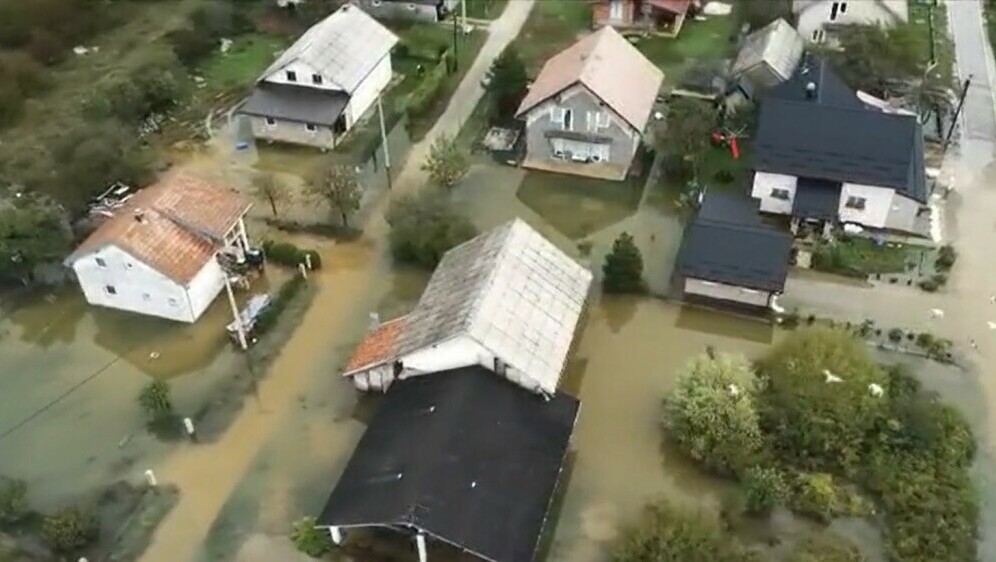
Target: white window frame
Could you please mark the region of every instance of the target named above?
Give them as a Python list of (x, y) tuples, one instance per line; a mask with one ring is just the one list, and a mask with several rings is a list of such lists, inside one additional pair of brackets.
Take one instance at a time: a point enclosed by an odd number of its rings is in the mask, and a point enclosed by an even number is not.
[(790, 201), (792, 197), (791, 191), (787, 189), (775, 187), (772, 188), (769, 196), (770, 198), (782, 201)]
[(823, 43), (825, 38), (825, 31), (821, 28), (817, 28), (813, 30), (812, 36), (812, 40), (816, 43)]
[(609, 128), (611, 124), (610, 116), (608, 111), (599, 111), (598, 114), (598, 122), (597, 126), (601, 129)]
[(551, 106), (550, 111), (550, 121), (563, 127), (564, 120), (565, 114), (565, 110), (566, 109), (554, 106)]
[(847, 199), (845, 203), (845, 208), (862, 211), (866, 210), (867, 204), (867, 198), (865, 197), (850, 195)]
[(609, 15), (609, 19), (612, 21), (622, 21), (624, 16), (624, 5), (622, 0), (611, 0), (610, 4)]

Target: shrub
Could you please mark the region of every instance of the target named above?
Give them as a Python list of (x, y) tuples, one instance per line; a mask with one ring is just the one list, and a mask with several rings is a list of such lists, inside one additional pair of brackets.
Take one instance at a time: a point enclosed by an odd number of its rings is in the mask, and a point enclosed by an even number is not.
[(406, 111), (410, 118), (418, 118), (424, 116), (428, 111), (436, 100), (447, 78), (447, 69), (445, 63), (439, 63), (421, 77), (421, 81), (415, 89), (409, 94), (407, 102)]
[(22, 519), (28, 514), (27, 491), (27, 484), (22, 480), (0, 477), (0, 523), (14, 523)]
[(169, 417), (173, 412), (173, 407), (170, 398), (170, 388), (167, 382), (160, 380), (154, 380), (143, 388), (137, 397), (139, 403), (150, 419), (157, 420)]
[(801, 473), (793, 481), (790, 503), (793, 510), (823, 522), (829, 522), (832, 517), (841, 516), (863, 516), (871, 513), (872, 507), (868, 501), (856, 493), (838, 483), (832, 475), (825, 473)]
[(177, 59), (170, 52), (156, 52), (148, 57), (133, 70), (112, 73), (100, 80), (94, 87), (94, 92), (89, 99), (84, 102), (84, 111), (89, 118), (96, 119), (115, 117), (126, 123), (137, 124), (153, 113), (165, 111), (172, 105), (179, 94), (178, 72)]
[(756, 466), (747, 470), (742, 481), (742, 488), (745, 498), (746, 510), (751, 513), (762, 514), (768, 513), (776, 506), (785, 500), (787, 492), (787, 485), (782, 475), (777, 469)]
[(63, 60), (67, 51), (65, 43), (52, 33), (45, 30), (37, 29), (32, 32), (30, 41), (26, 47), (26, 50), (34, 60), (45, 65), (49, 65), (54, 64)]
[(904, 333), (902, 329), (898, 328), (891, 328), (888, 333), (888, 339), (893, 342), (897, 343), (901, 341)]
[(637, 526), (626, 531), (614, 547), (611, 558), (612, 562), (679, 562), (690, 561), (727, 562), (755, 562), (759, 559), (747, 551), (738, 542), (722, 536), (716, 524), (696, 513), (679, 509), (666, 503), (662, 502), (647, 506)]
[(952, 245), (948, 244), (943, 246), (938, 250), (938, 254), (935, 263), (935, 268), (939, 271), (947, 271), (952, 268), (957, 258), (957, 253)]
[(299, 248), (293, 244), (288, 242), (280, 242), (267, 240), (262, 243), (262, 248), (267, 260), (277, 264), (289, 267), (297, 268), (299, 265), (307, 262), (307, 257), (310, 256), (312, 269), (320, 269), (322, 265), (321, 256), (316, 250), (306, 250)]
[(463, 179), (469, 171), (470, 165), (467, 154), (458, 144), (455, 138), (448, 137), (442, 134), (431, 144), (430, 151), (421, 167), (422, 170), (428, 172), (431, 181), (439, 187), (451, 189)]
[(642, 277), (643, 273), (643, 260), (642, 255), (633, 238), (629, 233), (623, 232), (614, 242), (611, 251), (606, 255), (603, 267), (603, 289), (608, 293), (642, 293), (645, 289), (645, 284)]
[(434, 268), (448, 250), (476, 236), (477, 232), (472, 223), (465, 217), (457, 212), (445, 194), (437, 190), (425, 189), (416, 194), (406, 195), (392, 200), (385, 218), (392, 229), (389, 236), (393, 257), (399, 261), (415, 264), (428, 269)]
[(218, 42), (204, 30), (200, 29), (180, 28), (169, 33), (166, 38), (177, 58), (183, 65), (189, 68), (193, 67), (216, 48)]
[(786, 562), (863, 562), (867, 560), (855, 546), (839, 536), (822, 534), (808, 537), (799, 543), (789, 556)]
[(743, 357), (723, 355), (713, 358), (707, 355), (699, 355), (685, 365), (679, 373), (675, 389), (664, 399), (663, 424), (669, 437), (685, 452), (711, 470), (725, 474), (736, 474), (751, 464), (762, 445), (758, 414), (754, 402), (757, 386), (756, 378), (750, 366)]
[(0, 127), (6, 126), (15, 122), (21, 115), (24, 105), (24, 99), (20, 90), (15, 83), (0, 80)]
[(730, 170), (722, 169), (717, 171), (714, 175), (715, 180), (720, 183), (725, 184), (731, 183), (734, 179), (734, 174)]
[(70, 552), (78, 550), (88, 545), (98, 538), (99, 532), (98, 522), (94, 514), (88, 510), (75, 507), (64, 508), (49, 516), (45, 517), (42, 526), (42, 534), (51, 547), (55, 550), (61, 552)]
[(324, 530), (316, 528), (316, 518), (308, 516), (301, 519), (295, 522), (292, 527), (290, 537), (297, 550), (313, 558), (317, 558), (322, 556), (332, 550), (333, 544), (329, 536)]

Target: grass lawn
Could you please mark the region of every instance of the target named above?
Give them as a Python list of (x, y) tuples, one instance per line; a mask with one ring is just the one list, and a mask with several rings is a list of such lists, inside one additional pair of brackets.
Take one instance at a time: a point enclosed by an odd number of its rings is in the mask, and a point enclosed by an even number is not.
[[(467, 17), (481, 19), (496, 19), (503, 11), (507, 4), (508, 0), (464, 0), (466, 4)], [(457, 9), (458, 14), (461, 8), (458, 4)]]
[(640, 40), (634, 45), (649, 59), (664, 71), (666, 82), (673, 85), (680, 81), (685, 72), (696, 64), (711, 63), (734, 57), (736, 48), (733, 38), (736, 31), (736, 22), (732, 16), (712, 16), (705, 21), (687, 20), (677, 38), (651, 37)]
[(583, 0), (540, 0), (534, 7), (520, 34), (513, 44), (518, 50), (526, 66), (528, 74), (535, 77), (547, 59), (576, 41), (580, 36), (590, 31), (591, 19), (591, 5)]
[[(750, 166), (753, 160), (753, 148), (749, 141), (741, 139), (739, 143), (740, 154), (738, 159), (734, 159), (730, 147), (723, 146), (707, 148), (703, 156), (699, 172), (700, 181), (705, 185), (722, 189), (745, 189), (746, 183), (750, 173)], [(723, 177), (733, 177), (727, 180)]]
[(235, 37), (232, 46), (228, 53), (216, 52), (201, 63), (195, 73), (204, 78), (208, 87), (215, 90), (237, 87), (250, 87), (264, 70), (274, 61), (278, 53), (290, 45), (289, 38), (253, 33)]
[(653, 156), (650, 151), (638, 153), (637, 158), (643, 158), (642, 173), (621, 182), (616, 182), (578, 176), (537, 171), (528, 171), (519, 187), (517, 195), (520, 200), (539, 214), (551, 225), (567, 237), (577, 240), (618, 222), (635, 213), (640, 201)]
[(901, 273), (919, 262), (923, 250), (915, 247), (896, 244), (879, 245), (871, 239), (849, 236), (845, 236), (832, 244), (821, 244), (814, 249), (812, 264), (814, 269), (855, 277), (864, 278), (873, 274)]
[[(924, 44), (926, 51), (923, 55), (925, 61), (930, 59), (930, 27), (928, 23), (928, 14), (932, 12), (934, 32), (934, 56), (937, 63), (936, 71), (946, 82), (953, 83), (954, 79), (954, 46), (948, 34), (948, 24), (947, 11), (943, 5), (939, 3), (935, 6), (934, 0), (911, 0), (909, 4), (910, 22), (921, 29), (927, 39)], [(993, 36), (993, 23), (988, 23), (990, 39), (991, 41)], [(992, 0), (986, 0), (985, 5), (993, 4)]]

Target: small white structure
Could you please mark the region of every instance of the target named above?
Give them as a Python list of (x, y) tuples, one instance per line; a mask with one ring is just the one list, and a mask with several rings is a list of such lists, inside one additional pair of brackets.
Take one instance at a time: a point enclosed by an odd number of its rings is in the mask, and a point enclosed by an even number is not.
[(91, 304), (191, 323), (196, 321), (223, 288), (226, 276), (216, 257), (220, 251), (245, 252), (250, 246), (243, 218), (252, 205), (247, 198), (231, 190), (213, 185), (189, 175), (174, 174), (137, 193), (78, 247), (64, 262), (74, 271), (86, 299)]
[(793, 0), (792, 9), (796, 17), (798, 30), (803, 37), (815, 43), (822, 43), (832, 39), (834, 30), (847, 25), (867, 25), (890, 26), (909, 21), (908, 0)]
[(358, 389), (386, 391), (394, 380), (474, 365), (480, 365), (532, 391), (551, 395), (555, 392), (575, 335), (592, 280), (592, 274), (521, 220), (516, 219), (450, 250), (443, 258), (414, 310), (406, 316), (378, 326), (361, 344), (343, 374), (352, 379)]
[(779, 18), (747, 36), (730, 71), (732, 78), (746, 78), (755, 89), (761, 90), (774, 86), (791, 78), (803, 55), (805, 42), (798, 32), (784, 19)]
[(310, 29), (278, 58), (261, 76), (253, 93), (237, 111), (248, 117), (255, 138), (313, 146), (329, 149), (335, 146), (343, 134), (347, 132), (373, 104), (390, 82), (392, 75), (390, 51), (398, 42), (398, 37), (355, 5), (346, 4)]

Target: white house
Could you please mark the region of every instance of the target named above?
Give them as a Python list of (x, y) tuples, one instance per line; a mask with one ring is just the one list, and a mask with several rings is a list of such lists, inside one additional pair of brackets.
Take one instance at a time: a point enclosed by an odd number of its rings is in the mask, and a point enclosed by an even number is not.
[(908, 0), (793, 0), (792, 9), (796, 18), (798, 31), (804, 38), (815, 43), (822, 43), (832, 38), (834, 30), (847, 25), (867, 25), (890, 26), (909, 21)]
[(231, 190), (213, 185), (189, 175), (174, 174), (140, 191), (84, 241), (64, 262), (74, 271), (87, 303), (190, 323), (195, 322), (224, 287), (225, 274), (216, 258), (221, 250), (245, 251), (250, 247), (243, 218), (252, 205), (247, 198)]
[(881, 111), (862, 102), (823, 61), (811, 59), (803, 62), (793, 78), (770, 90), (763, 100), (755, 143), (754, 175), (751, 194), (760, 201), (760, 211), (791, 216), (795, 224), (818, 223), (826, 227), (839, 223), (853, 223), (863, 227), (922, 234), (928, 187), (925, 173), (923, 132), (915, 115)]
[(522, 221), (517, 219), (454, 248), (445, 254), (414, 310), (408, 315), (377, 327), (364, 340), (343, 373), (361, 390), (387, 390), (394, 380), (475, 365), (482, 366), (534, 392), (553, 396), (570, 350), (592, 279), (592, 274)]
[(805, 47), (805, 41), (793, 27), (783, 19), (779, 18), (747, 36), (729, 72), (733, 78), (746, 78), (755, 90), (764, 90), (787, 80), (791, 77), (802, 58)]
[(279, 57), (260, 77), (252, 94), (237, 111), (249, 119), (254, 136), (261, 139), (307, 145), (328, 149), (333, 148), (344, 134), (371, 108), (379, 95), (390, 83), (392, 75), (390, 52), (399, 39), (392, 32), (357, 7), (348, 3), (310, 29)]

